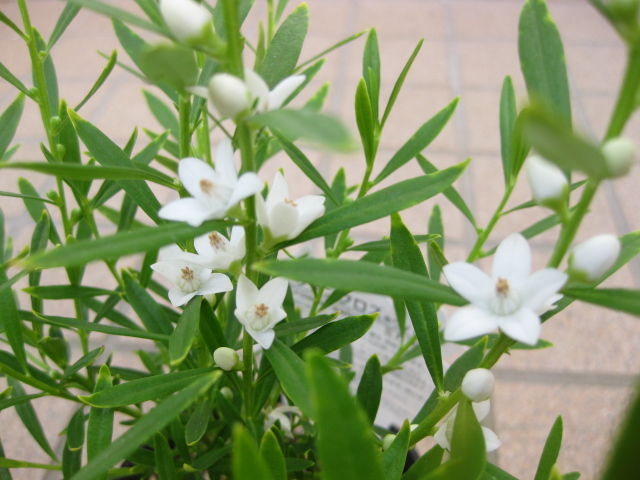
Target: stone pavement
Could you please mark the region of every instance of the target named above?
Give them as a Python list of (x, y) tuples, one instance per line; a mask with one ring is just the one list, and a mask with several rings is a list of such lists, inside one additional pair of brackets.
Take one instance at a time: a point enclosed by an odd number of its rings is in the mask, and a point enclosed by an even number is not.
[[(425, 153), (440, 168), (472, 157), (472, 165), (457, 186), (483, 226), (502, 197), (498, 113), (500, 86), (505, 75), (512, 75), (519, 100), (525, 100), (525, 91), (518, 64), (517, 25), (521, 0), (310, 0), (311, 25), (303, 60), (350, 34), (371, 27), (377, 27), (382, 57), (382, 100), (387, 98), (397, 74), (419, 38), (426, 39), (383, 135), (378, 162), (383, 163), (425, 121), (457, 96), (461, 99), (455, 117)], [(494, 460), (520, 478), (532, 478), (545, 436), (558, 413), (565, 419), (565, 442), (559, 462), (563, 471), (580, 470), (586, 480), (595, 479), (639, 368), (640, 322), (627, 315), (575, 305), (543, 327), (543, 337), (556, 344), (554, 348), (532, 352), (514, 352), (495, 368), (498, 382), (491, 422), (503, 442)], [(564, 40), (570, 78), (575, 123), (584, 133), (601, 139), (613, 105), (625, 57), (624, 48), (603, 19), (583, 0), (557, 0), (549, 3)], [(109, 52), (118, 46), (108, 20), (89, 12), (82, 12), (52, 52), (60, 80), (61, 95), (72, 105), (80, 100), (106, 63), (96, 52)], [(135, 126), (159, 128), (145, 105), (140, 80), (117, 68), (103, 88), (80, 112), (123, 145)], [(627, 178), (605, 184), (578, 239), (602, 232), (622, 234), (640, 228), (637, 186), (640, 180), (640, 167)], [(328, 56), (326, 65), (312, 86), (332, 81), (327, 107), (354, 125), (353, 96), (360, 74), (361, 54), (364, 43), (362, 39)], [(424, 233), (430, 209), (437, 201), (446, 217), (447, 258), (461, 261), (473, 241), (473, 229), (447, 201), (440, 198), (407, 211), (403, 216), (414, 232)], [(10, 411), (0, 411), (0, 432), (8, 457), (35, 461), (47, 461)], [(0, 60), (25, 83), (30, 84), (26, 49), (14, 33), (0, 26)], [(22, 160), (40, 160), (38, 145), (43, 137), (36, 109), (28, 103), (16, 140), (23, 145), (15, 158)], [(357, 182), (365, 168), (361, 155), (311, 154), (322, 173), (332, 174), (343, 166), (351, 183)], [(31, 225), (20, 201), (2, 197), (2, 206), (8, 221), (7, 229), (19, 249), (28, 241)], [(52, 445), (61, 446), (57, 433), (65, 426), (71, 412), (54, 400), (35, 400)], [(47, 38), (64, 3), (51, 0), (29, 0), (33, 22)], [(546, 215), (542, 210), (509, 215), (500, 222), (490, 242), (494, 245), (507, 235)], [(284, 164), (295, 195), (309, 191), (296, 168), (281, 159), (266, 166), (264, 178), (269, 181), (276, 168)], [(608, 281), (608, 286), (640, 287), (640, 264), (637, 260)], [(545, 264), (557, 231), (553, 231), (534, 241), (534, 261), (537, 268)], [(387, 220), (355, 230), (360, 239), (376, 238), (388, 232)], [(145, 344), (109, 340), (108, 348), (124, 358)], [(11, 86), (0, 81), (0, 109), (4, 109), (16, 95)], [(17, 172), (8, 171), (0, 179), (0, 190), (16, 191)], [(15, 0), (0, 0), (0, 10), (19, 24)], [(527, 186), (519, 185), (509, 205), (516, 205), (530, 197)], [(54, 186), (49, 178), (28, 176), (42, 193)], [(385, 183), (391, 183), (418, 173), (412, 163)], [(625, 132), (639, 142), (637, 117)], [(13, 478), (37, 478), (33, 472), (22, 471)], [(90, 277), (99, 285), (101, 271), (95, 267)], [(264, 10), (264, 1), (257, 0), (256, 14)], [(116, 0), (112, 3), (127, 7), (134, 2)], [(255, 30), (255, 18), (248, 23)], [(119, 59), (128, 62), (124, 52)]]

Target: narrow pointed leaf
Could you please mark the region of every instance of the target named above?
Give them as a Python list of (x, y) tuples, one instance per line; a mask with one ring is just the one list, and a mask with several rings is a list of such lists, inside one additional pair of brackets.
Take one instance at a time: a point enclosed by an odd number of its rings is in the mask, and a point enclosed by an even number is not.
[(381, 126), (384, 126), (391, 112), (404, 83), (405, 80), (424, 42), (424, 39), (420, 39), (404, 66), (395, 82), (385, 108), (381, 121)]
[(154, 446), (154, 456), (159, 480), (178, 480), (178, 475), (171, 450), (167, 441), (161, 433), (157, 433), (154, 437), (153, 448)]
[(194, 341), (198, 328), (200, 317), (200, 309), (202, 301), (202, 296), (198, 296), (190, 301), (181, 315), (177, 325), (170, 337), (169, 342), (169, 352), (170, 364), (173, 366), (179, 365), (186, 357), (189, 352)]
[(366, 84), (366, 89), (369, 98), (372, 117), (372, 122), (377, 125), (379, 105), (379, 92), (381, 80), (380, 68), (380, 57), (377, 33), (375, 29), (371, 29), (367, 37), (363, 55), (362, 76)]
[(33, 96), (27, 87), (14, 75), (9, 71), (5, 65), (0, 62), (0, 78), (2, 78), (12, 85), (27, 96), (32, 97)]
[(273, 480), (287, 480), (287, 468), (283, 454), (277, 439), (273, 432), (270, 430), (263, 435), (260, 445), (260, 456), (270, 472)]
[(237, 480), (275, 480), (272, 475), (268, 467), (261, 457), (257, 446), (251, 436), (242, 425), (236, 424), (233, 430), (233, 451), (232, 460), (233, 478)]
[(549, 480), (554, 466), (555, 465), (559, 455), (562, 441), (563, 431), (563, 426), (562, 417), (558, 416), (556, 419), (545, 442), (544, 448), (541, 456), (538, 465), (535, 475), (534, 480)]
[(0, 116), (0, 159), (2, 159), (14, 136), (24, 108), (24, 95), (20, 94)]
[(305, 350), (312, 349), (317, 349), (325, 353), (330, 353), (354, 342), (365, 334), (370, 328), (377, 317), (377, 314), (366, 315), (347, 317), (323, 326), (298, 342), (291, 347), (293, 351), (301, 355)]
[(117, 63), (117, 51), (114, 49), (108, 59), (107, 63), (102, 71), (90, 89), (80, 102), (74, 107), (74, 111), (79, 111), (91, 98), (100, 88), (108, 78)]
[(388, 480), (400, 480), (404, 469), (409, 447), (410, 433), (410, 424), (406, 420), (402, 427), (391, 444), (383, 453), (382, 457), (384, 473), (384, 478)]
[(311, 404), (310, 395), (306, 380), (304, 363), (301, 358), (282, 342), (276, 339), (270, 349), (263, 351), (276, 374), (282, 386), (282, 389), (298, 408), (307, 415), (311, 415)]
[(169, 318), (165, 313), (161, 306), (139, 283), (129, 272), (124, 272), (123, 276), (124, 286), (126, 297), (129, 303), (140, 319), (147, 330), (151, 332), (169, 335), (173, 332)]
[(56, 43), (79, 12), (81, 7), (71, 3), (67, 3), (60, 15), (49, 38), (47, 45), (47, 50), (51, 50)]
[[(97, 456), (100, 452), (108, 447), (112, 440), (114, 412), (109, 408), (102, 408), (92, 407), (90, 410), (87, 427), (87, 459), (90, 461)], [(112, 378), (108, 365), (103, 365), (100, 369), (94, 389), (94, 394), (104, 390), (110, 388), (112, 384)], [(96, 476), (97, 479), (106, 478), (106, 476)]]
[(363, 371), (357, 390), (357, 398), (370, 421), (373, 425), (375, 421), (381, 398), (383, 385), (382, 378), (382, 371), (380, 361), (377, 355), (372, 355), (367, 362)]
[(514, 172), (513, 165), (513, 135), (517, 116), (515, 92), (512, 81), (510, 76), (506, 76), (503, 82), (501, 93), (499, 119), (500, 127), (501, 149), (501, 155), (505, 185), (509, 185), (513, 180), (517, 172)]

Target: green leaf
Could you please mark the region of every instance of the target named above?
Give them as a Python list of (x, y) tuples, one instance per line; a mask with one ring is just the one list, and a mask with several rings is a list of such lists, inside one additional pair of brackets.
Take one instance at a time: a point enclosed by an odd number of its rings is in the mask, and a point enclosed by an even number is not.
[(67, 3), (60, 15), (49, 38), (46, 50), (50, 51), (76, 16), (81, 8), (77, 5)]
[(270, 43), (260, 68), (259, 73), (271, 90), (279, 82), (292, 73), (296, 67), (307, 31), (308, 27), (308, 6), (304, 3), (296, 8), (285, 20), (279, 28)]
[(159, 480), (178, 480), (178, 475), (171, 450), (167, 441), (161, 433), (154, 434), (154, 452), (155, 464), (157, 471)]
[(96, 287), (68, 285), (46, 285), (48, 286), (27, 287), (22, 290), (27, 293), (38, 298), (47, 299), (68, 299), (90, 297), (106, 295), (110, 295), (114, 293), (113, 291)]
[[(44, 202), (42, 201), (31, 198), (24, 198), (23, 200), (26, 208), (29, 214), (35, 222), (39, 221), (44, 210), (46, 211), (47, 209)], [(20, 192), (24, 195), (31, 197), (38, 197), (38, 192), (29, 181), (23, 178), (18, 178), (18, 185)], [(50, 226), (50, 241), (55, 244), (60, 244), (61, 242), (59, 235), (53, 223)], [(51, 217), (47, 210), (47, 212), (49, 217)]]
[(322, 190), (326, 197), (336, 204), (337, 202), (330, 187), (326, 182), (322, 175), (300, 149), (299, 149), (292, 143), (287, 140), (281, 135), (276, 132), (274, 132), (283, 149), (289, 157), (307, 177), (311, 181)]
[(160, 398), (182, 389), (201, 378), (208, 378), (213, 368), (199, 368), (165, 374), (155, 375), (113, 386), (92, 394), (78, 397), (85, 403), (92, 406), (102, 408), (111, 408), (135, 404)]
[(442, 252), (444, 249), (444, 226), (440, 207), (436, 204), (432, 210), (429, 220), (428, 226), (429, 234), (437, 237), (434, 241), (427, 244), (428, 269), (430, 276), (433, 280), (439, 281), (441, 276), (442, 266), (439, 260), (439, 256), (434, 252), (434, 248), (431, 248), (434, 242), (438, 248), (438, 252)]
[(328, 324), (323, 326), (306, 337), (302, 339), (292, 346), (292, 350), (296, 353), (301, 354), (306, 350), (311, 349), (317, 349), (326, 354), (332, 352), (352, 343), (363, 336), (370, 328), (377, 317), (377, 313), (373, 314), (348, 317)]
[(287, 480), (287, 469), (284, 456), (275, 434), (270, 430), (263, 435), (260, 445), (260, 456), (270, 472), (273, 480)]
[(233, 429), (233, 449), (232, 462), (233, 478), (237, 480), (275, 480), (271, 474), (271, 472), (267, 465), (261, 457), (257, 446), (251, 436), (242, 425), (236, 424)]
[[(16, 34), (24, 40), (26, 40), (26, 36), (20, 29), (7, 15), (0, 11), (0, 22), (4, 23), (8, 27), (13, 30)], [(0, 472), (0, 480), (6, 480), (2, 476)], [(0, 455), (4, 455), (1, 453), (0, 451)], [(1, 450), (1, 445), (0, 448)]]
[(0, 78), (2, 78), (12, 85), (27, 96), (33, 98), (33, 96), (27, 87), (16, 77), (7, 69), (5, 65), (0, 62)]
[(367, 362), (363, 371), (357, 390), (357, 398), (370, 421), (373, 425), (375, 421), (381, 398), (383, 384), (382, 377), (382, 371), (380, 361), (377, 355), (372, 355)]
[(401, 90), (407, 75), (424, 42), (424, 39), (420, 39), (400, 73), (393, 87), (380, 123), (382, 129), (392, 110), (396, 100)]
[[(47, 394), (45, 393), (41, 393), (37, 394), (23, 395), (14, 396), (6, 399), (0, 400), (0, 411), (21, 404), (25, 403), (33, 399), (41, 398)], [(9, 394), (13, 391), (13, 387), (9, 387), (8, 389), (3, 392), (3, 399), (5, 394)]]
[(351, 394), (344, 378), (333, 370), (328, 360), (319, 354), (309, 354), (307, 361), (307, 372), (312, 394), (317, 433), (317, 449), (324, 480), (384, 480), (384, 475), (380, 456), (374, 444), (374, 435), (365, 414)]
[[(382, 252), (390, 253), (390, 239), (383, 239), (374, 241), (362, 243), (348, 248), (347, 251)], [(426, 234), (428, 235), (415, 235), (414, 238), (417, 243), (430, 243), (435, 241), (438, 239), (438, 235)]]
[(630, 479), (637, 475), (638, 467), (638, 432), (640, 432), (640, 389), (636, 383), (634, 398), (630, 403), (625, 418), (619, 427), (616, 439), (607, 461), (602, 475), (601, 480), (609, 480)]
[(488, 462), (485, 467), (485, 475), (481, 478), (484, 480), (518, 480), (517, 478), (511, 475), (500, 468), (493, 464)]
[(501, 155), (505, 185), (510, 185), (517, 174), (513, 168), (513, 137), (517, 114), (515, 93), (510, 75), (506, 76), (503, 82), (500, 100), (500, 110), (499, 117), (501, 145)]
[(285, 393), (301, 411), (307, 415), (311, 415), (311, 401), (306, 379), (304, 362), (296, 353), (279, 340), (275, 339), (271, 347), (264, 352), (281, 384), (282, 388)]
[(612, 309), (640, 316), (640, 291), (627, 289), (605, 289), (583, 288), (568, 288), (563, 290), (563, 294), (568, 297)]
[[(466, 373), (470, 370), (478, 367), (482, 361), (486, 344), (486, 340), (481, 340), (455, 360), (453, 364), (448, 368), (444, 378), (444, 390), (452, 392), (459, 388)], [(438, 401), (438, 393), (434, 390), (414, 418), (412, 423), (421, 423), (435, 407)]]
[(168, 335), (172, 333), (172, 329), (170, 321), (161, 306), (139, 283), (130, 273), (125, 271), (122, 277), (124, 284), (124, 288), (127, 300), (142, 322), (147, 330), (151, 332), (164, 334)]
[(256, 264), (255, 269), (264, 273), (276, 276), (283, 276), (290, 279), (309, 283), (314, 285), (339, 289), (349, 291), (359, 291), (384, 295), (395, 297), (429, 301), (459, 306), (467, 303), (450, 288), (419, 275), (394, 268), (356, 261), (329, 259), (299, 259), (295, 260), (265, 262)]
[(334, 116), (309, 110), (279, 109), (256, 115), (249, 119), (261, 126), (275, 130), (291, 142), (301, 139), (308, 141), (315, 145), (337, 151), (351, 151), (353, 146), (353, 140), (347, 128)]
[(0, 116), (0, 159), (2, 159), (14, 136), (24, 108), (24, 95), (20, 94), (15, 99)]
[(153, 250), (172, 243), (178, 243), (224, 227), (227, 223), (216, 221), (208, 221), (199, 227), (195, 227), (182, 223), (171, 223), (160, 225), (156, 227), (145, 227), (127, 232), (123, 232), (93, 240), (82, 240), (35, 255), (26, 259), (23, 264), (26, 269), (49, 268), (64, 266), (82, 266), (94, 260), (112, 259), (144, 251)]
[(377, 126), (365, 80), (361, 79), (356, 90), (355, 99), (355, 117), (361, 140), (367, 165), (371, 165), (375, 158), (377, 143)]
[[(463, 400), (458, 405), (451, 444), (451, 458), (449, 463), (451, 467), (445, 469), (449, 475), (441, 478), (462, 478), (472, 480), (479, 477), (484, 470), (486, 462), (486, 452), (483, 432), (474, 412), (471, 402), (467, 400)], [(451, 474), (455, 471), (455, 477)]]
[(535, 100), (540, 100), (548, 107), (558, 114), (560, 120), (567, 128), (571, 128), (571, 106), (564, 51), (560, 35), (544, 0), (528, 0), (522, 9), (519, 22), (519, 38), (518, 42), (520, 63), (530, 99)]
[(109, 57), (106, 65), (88, 92), (83, 98), (74, 108), (75, 111), (79, 111), (88, 101), (100, 88), (104, 83), (113, 70), (117, 62), (117, 51), (114, 49)]
[(410, 433), (410, 425), (408, 421), (405, 421), (402, 427), (391, 444), (383, 453), (382, 457), (384, 473), (384, 478), (388, 480), (399, 480), (401, 477), (404, 469), (409, 447)]
[[(49, 51), (45, 56), (41, 58), (45, 84), (44, 86), (47, 92), (49, 103), (49, 108), (52, 115), (58, 112), (59, 100), (59, 94), (57, 81), (57, 77), (51, 53)], [(47, 49), (45, 42), (41, 35), (37, 30), (33, 29), (33, 32), (37, 49), (41, 52), (45, 52)], [(33, 72), (33, 79), (34, 85), (38, 85), (35, 76), (35, 72)]]
[[(87, 427), (87, 459), (90, 461), (111, 444), (112, 438), (114, 413), (112, 409), (91, 407)], [(108, 365), (103, 365), (100, 369), (94, 390), (94, 394), (112, 387), (112, 378)], [(98, 475), (96, 479), (107, 478)]]
[(565, 170), (576, 170), (586, 173), (589, 177), (600, 179), (608, 176), (608, 169), (605, 158), (599, 147), (587, 140), (571, 132), (569, 128), (562, 124), (546, 110), (530, 106), (522, 111), (521, 118), (523, 129), (526, 138), (538, 153)]
[(441, 463), (444, 453), (444, 449), (437, 445), (436, 445), (418, 459), (402, 477), (402, 480), (422, 480), (431, 472), (437, 468)]
[(381, 80), (380, 67), (380, 58), (377, 34), (376, 29), (370, 29), (367, 38), (363, 55), (362, 76), (366, 85), (366, 91), (369, 97), (372, 120), (372, 125), (377, 124), (379, 107), (379, 92)]
[(100, 347), (90, 351), (84, 355), (71, 365), (66, 368), (63, 374), (63, 378), (69, 378), (82, 369), (91, 365), (104, 351), (104, 346)]
[(94, 480), (106, 472), (112, 466), (126, 457), (155, 434), (160, 431), (178, 415), (187, 408), (209, 389), (220, 377), (220, 372), (212, 372), (202, 376), (176, 394), (165, 399), (135, 423), (129, 430), (103, 450), (76, 475), (73, 480)]
[(549, 480), (551, 475), (552, 470), (559, 456), (561, 446), (563, 433), (563, 426), (562, 417), (558, 416), (555, 421), (548, 435), (539, 461), (534, 480)]
[(156, 96), (146, 90), (143, 90), (143, 94), (150, 110), (163, 128), (170, 131), (174, 138), (179, 139), (179, 123), (173, 111), (161, 100)]
[(200, 309), (202, 301), (202, 296), (197, 296), (188, 303), (181, 315), (177, 325), (169, 339), (169, 356), (171, 366), (176, 366), (183, 362), (190, 350), (195, 338), (198, 328), (200, 317)]
[(434, 140), (448, 122), (456, 108), (459, 99), (455, 98), (453, 101), (421, 126), (405, 143), (392, 157), (372, 183), (377, 184), (386, 178), (419, 154)]
[(333, 314), (316, 316), (293, 321), (287, 321), (278, 323), (274, 328), (275, 332), (278, 337), (283, 337), (315, 329), (324, 325), (336, 319), (339, 313), (335, 313)]
[[(59, 462), (47, 439), (41, 424), (36, 413), (30, 401), (15, 404), (15, 410), (24, 425), (32, 437), (41, 448), (54, 462)], [(11, 377), (7, 377), (7, 383), (13, 388), (12, 393), (13, 398), (26, 395), (21, 383)]]
[(164, 29), (156, 25), (125, 10), (123, 10), (107, 3), (97, 0), (69, 0), (69, 3), (81, 6), (96, 12), (121, 21), (161, 35), (166, 36)]
[(81, 468), (82, 454), (82, 449), (84, 442), (84, 425), (85, 417), (83, 407), (80, 407), (72, 417), (67, 428), (67, 438), (63, 452), (62, 467), (64, 478), (70, 478)]
[(144, 74), (153, 82), (155, 83), (168, 85), (178, 90), (183, 91), (188, 87), (197, 84), (199, 69), (192, 49), (176, 44), (166, 44), (162, 43), (146, 47), (141, 54), (139, 62), (139, 66)]
[(192, 446), (198, 443), (206, 433), (209, 422), (212, 417), (213, 408), (212, 397), (208, 398), (204, 398), (197, 404), (185, 426), (185, 441), (188, 446)]
[[(417, 301), (406, 298), (404, 300), (427, 367), (437, 391), (441, 392), (444, 388), (443, 371), (440, 342), (439, 326), (436, 308), (433, 302), (425, 301)], [(391, 218), (391, 248), (394, 267), (428, 279), (427, 267), (419, 247), (408, 230), (403, 223), (399, 215), (395, 214)]]
[[(122, 150), (106, 136), (92, 124), (78, 116), (77, 114), (70, 112), (70, 116), (72, 117), (79, 136), (92, 155), (101, 165), (111, 167), (133, 167), (132, 162)], [(139, 180), (119, 180), (118, 183), (151, 219), (156, 223), (160, 223), (160, 219), (157, 215), (160, 205), (158, 201), (147, 184)]]
[(451, 185), (461, 174), (469, 163), (464, 162), (454, 166), (429, 175), (405, 180), (365, 196), (355, 201), (332, 210), (314, 222), (299, 236), (285, 245), (298, 243), (337, 232), (370, 222), (416, 205), (440, 193)]

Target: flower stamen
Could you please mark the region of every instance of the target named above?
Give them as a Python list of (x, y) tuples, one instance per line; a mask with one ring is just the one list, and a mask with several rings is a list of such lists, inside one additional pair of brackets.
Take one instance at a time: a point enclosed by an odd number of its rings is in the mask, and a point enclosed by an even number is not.
[(207, 179), (201, 179), (199, 183), (199, 185), (201, 189), (205, 194), (210, 195), (213, 191), (215, 187), (215, 184), (211, 181)]
[(185, 280), (186, 281), (190, 281), (194, 279), (194, 273), (192, 269), (188, 267), (185, 267), (181, 269), (181, 278)]
[(297, 203), (293, 200), (288, 198), (285, 198), (284, 202), (289, 205), (295, 207), (297, 207)]
[(503, 278), (498, 278), (497, 282), (496, 283), (496, 290), (497, 294), (503, 297), (505, 297), (509, 294), (510, 288), (509, 284), (507, 280)]
[(212, 232), (208, 237), (210, 244), (214, 249), (219, 250), (223, 245), (223, 241), (221, 235), (217, 232)]

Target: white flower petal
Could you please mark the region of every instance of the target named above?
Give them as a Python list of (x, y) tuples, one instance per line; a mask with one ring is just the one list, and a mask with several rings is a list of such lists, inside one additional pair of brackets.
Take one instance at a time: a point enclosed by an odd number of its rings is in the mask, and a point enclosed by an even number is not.
[(488, 415), (490, 411), (491, 406), (490, 404), (490, 400), (487, 400), (479, 402), (472, 402), (472, 407), (474, 411), (476, 417), (479, 422), (483, 421)]
[(216, 170), (223, 182), (232, 187), (237, 181), (237, 173), (234, 161), (234, 155), (231, 140), (226, 137), (217, 144), (217, 152), (215, 164)]
[(244, 257), (246, 252), (245, 235), (245, 231), (243, 227), (239, 226), (235, 226), (231, 228), (231, 233), (229, 241), (230, 247), (234, 252), (235, 259), (240, 259)]
[(172, 305), (176, 307), (181, 306), (185, 304), (195, 296), (197, 295), (197, 292), (186, 293), (176, 288), (174, 288), (169, 290), (168, 295), (170, 301)]
[(266, 330), (258, 332), (250, 330), (247, 330), (257, 343), (264, 349), (269, 349), (273, 342), (275, 337), (275, 333), (273, 329), (268, 329), (270, 330)]
[(483, 433), (485, 444), (486, 451), (489, 452), (493, 451), (497, 449), (501, 446), (501, 442), (497, 436), (493, 431), (486, 427), (482, 426), (481, 428)]
[(199, 97), (207, 99), (209, 98), (208, 91), (207, 87), (201, 86), (190, 86), (192, 87), (187, 87), (186, 90), (190, 93)]
[(305, 81), (305, 75), (295, 75), (293, 76), (289, 76), (278, 83), (269, 94), (268, 110), (274, 110), (280, 108), (288, 97)]
[(298, 208), (288, 203), (282, 202), (273, 205), (268, 211), (269, 221), (269, 228), (274, 239), (290, 239), (295, 237), (295, 233), (298, 229), (299, 221)]
[(152, 266), (151, 264), (151, 269), (166, 278), (169, 282), (176, 283), (180, 278), (180, 268), (175, 263), (168, 261), (162, 261), (154, 263)]
[(550, 300), (563, 286), (566, 282), (568, 278), (566, 274), (555, 269), (547, 268), (534, 273), (525, 280), (522, 293), (524, 305), (535, 312), (547, 305)]
[(158, 216), (166, 220), (178, 221), (182, 221), (186, 222), (192, 226), (199, 226), (206, 220), (210, 218), (214, 218), (216, 212), (212, 212), (207, 206), (197, 199), (188, 197), (176, 200), (162, 207), (158, 212)]
[(240, 176), (227, 205), (227, 209), (233, 206), (242, 200), (258, 193), (262, 190), (263, 184), (259, 177), (254, 172), (247, 172)]
[(234, 288), (230, 280), (226, 275), (218, 273), (213, 273), (203, 284), (200, 288), (198, 292), (200, 294), (205, 295), (231, 291)]
[(196, 158), (190, 157), (180, 160), (178, 166), (178, 172), (180, 180), (187, 191), (194, 197), (200, 199), (209, 198), (202, 190), (201, 181), (205, 180), (215, 184), (217, 180), (215, 172), (213, 168), (204, 162)]
[(197, 253), (201, 256), (209, 260), (209, 261), (219, 254), (219, 250), (212, 247), (210, 236), (217, 233), (217, 240), (222, 246), (223, 251), (229, 243), (225, 236), (217, 232), (211, 232), (211, 233), (202, 235), (194, 239), (194, 246)]
[(510, 235), (501, 242), (496, 251), (493, 262), (492, 274), (494, 279), (500, 278), (521, 280), (525, 278), (530, 274), (531, 268), (531, 254), (529, 245), (526, 239), (520, 233), (515, 233)]
[(270, 280), (262, 286), (257, 295), (256, 303), (263, 303), (272, 309), (281, 308), (288, 289), (288, 281), (283, 278), (277, 277)]
[(255, 198), (256, 208), (256, 219), (259, 225), (264, 227), (268, 227), (268, 222), (269, 220), (265, 201), (259, 193)]
[(295, 232), (293, 232), (292, 238), (296, 237), (310, 225), (314, 221), (323, 215), (325, 210), (324, 204), (325, 198), (319, 195), (308, 195), (300, 198), (295, 201), (298, 211), (299, 218), (298, 219), (298, 227)]
[(251, 69), (246, 68), (244, 73), (245, 83), (250, 94), (254, 100), (258, 99), (257, 109), (260, 111), (264, 111), (267, 107), (269, 94), (269, 89), (267, 85), (261, 77)]
[(269, 328), (273, 328), (276, 324), (285, 319), (287, 316), (286, 312), (280, 307), (276, 308), (275, 307), (275, 312), (274, 312), (270, 315), (270, 319)]
[(454, 290), (466, 299), (475, 305), (484, 306), (492, 293), (494, 288), (493, 280), (478, 268), (471, 264), (464, 262), (455, 262), (444, 266), (443, 270), (448, 282)]
[(241, 274), (238, 279), (236, 291), (236, 304), (237, 310), (243, 315), (249, 308), (257, 303), (258, 295), (258, 290), (251, 280), (248, 279), (245, 275)]
[(288, 185), (282, 174), (278, 171), (274, 176), (274, 179), (268, 193), (266, 201), (266, 206), (268, 213), (274, 205), (285, 201), (285, 199), (289, 198), (289, 192)]
[(447, 341), (455, 341), (464, 340), (487, 334), (498, 328), (497, 318), (481, 309), (471, 305), (463, 307), (457, 310), (448, 320), (445, 327), (444, 336)]
[(514, 340), (530, 345), (535, 345), (539, 338), (541, 326), (539, 317), (530, 309), (524, 307), (510, 315), (501, 317), (497, 317), (500, 330)]

